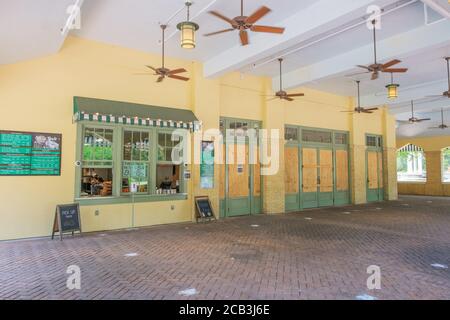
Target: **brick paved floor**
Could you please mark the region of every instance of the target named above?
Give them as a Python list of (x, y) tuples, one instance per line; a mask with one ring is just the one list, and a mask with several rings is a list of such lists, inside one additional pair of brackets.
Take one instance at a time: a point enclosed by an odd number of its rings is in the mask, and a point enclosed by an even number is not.
[[(351, 207), (325, 209), (281, 216), (258, 216), (229, 219), (206, 225), (187, 224), (156, 227), (138, 230), (88, 234), (74, 239), (68, 238), (64, 241), (36, 240), (0, 243), (0, 299), (355, 299), (357, 295), (368, 294), (379, 299), (450, 299), (450, 269), (433, 268), (432, 264), (450, 265), (450, 198), (403, 197), (400, 201)], [(367, 267), (371, 265), (380, 265), (382, 274), (382, 290), (370, 291), (366, 288)], [(69, 291), (66, 287), (68, 265), (78, 265), (82, 272), (82, 290)], [(194, 288), (197, 294), (183, 297), (178, 292)], [(133, 257), (124, 257), (130, 253), (138, 253)]]

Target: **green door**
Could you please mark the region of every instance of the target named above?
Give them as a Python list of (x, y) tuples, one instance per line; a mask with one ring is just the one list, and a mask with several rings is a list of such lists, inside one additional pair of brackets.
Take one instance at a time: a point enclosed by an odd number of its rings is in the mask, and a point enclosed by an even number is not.
[(251, 121), (230, 119), (222, 119), (223, 125), (227, 129), (241, 130), (239, 134), (242, 139), (229, 139), (234, 142), (225, 141), (223, 154), (225, 155), (226, 163), (221, 167), (220, 186), (220, 209), (223, 217), (229, 217), (242, 216), (262, 213), (262, 196), (261, 167), (259, 163), (259, 146), (250, 144), (247, 136), (245, 139), (243, 133), (249, 128), (260, 129), (260, 123)]
[(384, 200), (383, 177), (383, 169), (382, 152), (368, 149), (367, 154), (366, 160), (367, 182), (367, 202), (376, 202)]
[(326, 148), (302, 147), (302, 190), (301, 199), (303, 209), (323, 207), (334, 206), (334, 190), (333, 167), (333, 153), (332, 149)]

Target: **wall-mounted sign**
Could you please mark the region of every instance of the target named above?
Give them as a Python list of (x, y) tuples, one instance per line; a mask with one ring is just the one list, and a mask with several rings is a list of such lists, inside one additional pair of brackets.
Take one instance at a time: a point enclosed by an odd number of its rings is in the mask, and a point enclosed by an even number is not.
[(200, 176), (200, 183), (202, 189), (214, 189), (214, 142), (206, 141), (202, 141), (201, 155)]
[(0, 176), (59, 176), (61, 173), (61, 162), (62, 138), (61, 134), (16, 132), (8, 131), (0, 131)]
[(184, 180), (188, 181), (189, 180), (191, 179), (191, 171), (189, 170), (185, 170), (184, 173)]
[(55, 233), (59, 232), (60, 238), (62, 241), (63, 233), (71, 233), (73, 237), (75, 232), (81, 231), (80, 209), (79, 204), (68, 204), (66, 205), (58, 205), (56, 208), (52, 236), (52, 240), (54, 239)]
[(237, 169), (237, 173), (240, 175), (244, 174), (244, 165), (242, 164), (238, 164)]

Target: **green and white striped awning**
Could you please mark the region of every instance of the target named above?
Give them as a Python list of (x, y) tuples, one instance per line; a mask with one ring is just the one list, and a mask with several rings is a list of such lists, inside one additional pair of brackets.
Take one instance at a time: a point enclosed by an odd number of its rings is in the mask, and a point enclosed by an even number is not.
[(197, 119), (192, 111), (179, 109), (138, 104), (81, 97), (74, 97), (74, 121), (86, 121), (102, 123), (111, 123), (151, 127), (172, 128), (176, 128), (185, 129), (193, 131), (197, 131), (201, 130), (201, 122)]

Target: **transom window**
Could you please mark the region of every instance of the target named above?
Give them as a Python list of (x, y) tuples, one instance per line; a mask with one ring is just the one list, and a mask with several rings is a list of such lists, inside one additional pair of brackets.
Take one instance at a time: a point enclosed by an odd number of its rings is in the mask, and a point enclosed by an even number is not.
[(371, 147), (381, 148), (382, 146), (382, 137), (378, 136), (368, 135), (366, 137), (366, 146)]
[(348, 145), (349, 141), (348, 140), (348, 134), (346, 133), (342, 133), (339, 132), (335, 133), (335, 144), (342, 145)]
[(302, 138), (303, 142), (326, 143), (329, 144), (333, 143), (332, 142), (332, 132), (313, 130), (308, 130), (304, 129), (306, 130), (302, 130)]
[(298, 141), (298, 130), (297, 128), (287, 127), (285, 129), (285, 140), (288, 141)]
[(427, 178), (426, 165), (426, 159), (424, 151), (421, 147), (416, 146), (412, 144), (409, 144), (398, 150), (397, 155), (397, 173), (399, 182), (426, 182)]

